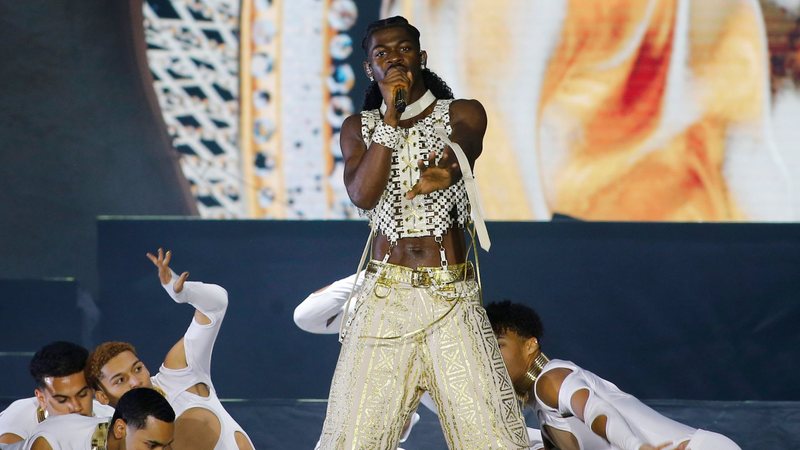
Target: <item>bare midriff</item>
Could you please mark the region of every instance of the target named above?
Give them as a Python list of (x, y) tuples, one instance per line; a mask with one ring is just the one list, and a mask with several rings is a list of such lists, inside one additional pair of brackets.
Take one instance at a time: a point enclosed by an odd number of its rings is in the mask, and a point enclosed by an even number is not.
[[(399, 239), (392, 250), (388, 263), (408, 267), (413, 269), (419, 267), (437, 267), (441, 266), (440, 246), (433, 236), (426, 236), (422, 237), (409, 237)], [(442, 244), (444, 248), (448, 264), (456, 264), (465, 262), (466, 250), (464, 232), (462, 228), (450, 228), (442, 237)], [(374, 260), (382, 260), (390, 247), (390, 241), (380, 233), (373, 243), (372, 249)]]

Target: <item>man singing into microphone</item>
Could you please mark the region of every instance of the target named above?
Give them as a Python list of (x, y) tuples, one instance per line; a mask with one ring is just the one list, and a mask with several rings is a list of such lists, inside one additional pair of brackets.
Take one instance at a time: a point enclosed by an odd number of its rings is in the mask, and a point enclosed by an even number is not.
[(521, 449), (529, 447), (526, 428), (491, 327), (480, 303), (480, 288), (467, 257), (464, 229), (472, 217), (482, 247), (488, 249), (489, 243), (480, 212), (471, 167), (480, 154), (487, 121), (483, 106), (476, 100), (454, 100), (450, 88), (426, 66), (428, 54), (420, 49), (419, 31), (400, 16), (371, 23), (361, 44), (368, 56), (363, 67), (371, 80), (362, 113), (348, 117), (342, 126), (341, 147), (345, 162), (344, 182), (352, 202), (368, 216), (372, 230), (368, 245), (374, 258), (366, 265), (365, 278), (351, 300), (355, 302), (352, 314), (342, 321), (342, 347), (330, 392), (328, 410), (320, 442), (320, 449), (396, 449), (404, 422), (417, 406), (423, 392), (428, 391), (436, 403), (444, 435), (451, 449)]

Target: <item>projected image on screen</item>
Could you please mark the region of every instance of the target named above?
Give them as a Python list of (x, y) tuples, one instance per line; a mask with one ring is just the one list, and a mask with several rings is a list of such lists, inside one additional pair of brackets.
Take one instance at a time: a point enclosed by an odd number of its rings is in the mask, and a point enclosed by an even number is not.
[[(476, 173), (487, 216), (495, 220), (549, 220), (556, 212), (585, 220), (658, 221), (794, 221), (800, 208), (800, 189), (791, 183), (800, 170), (800, 0), (522, 0), (497, 3), (490, 0), (445, 0), (441, 1), (383, 0), (378, 9), (372, 1), (335, 0), (323, 2), (270, 2), (269, 8), (303, 8), (314, 23), (300, 23), (286, 14), (270, 18), (271, 71), (254, 70), (264, 48), (257, 29), (264, 16), (257, 3), (242, 2), (241, 39), (255, 39), (241, 47), (241, 61), (254, 61), (241, 71), (239, 150), (241, 162), (235, 177), (242, 180), (241, 206), (222, 215), (233, 217), (303, 218), (311, 219), (356, 217), (343, 189), (341, 156), (337, 141), (343, 113), (357, 112), (366, 78), (359, 68), (363, 56), (357, 42), (365, 24), (379, 17), (401, 14), (420, 27), (429, 67), (447, 81), (457, 97), (478, 98), (488, 111), (489, 127)], [(264, 111), (271, 113), (269, 142), (261, 132)], [(269, 99), (265, 102), (256, 86), (269, 86)], [(350, 72), (346, 90), (334, 82)]]

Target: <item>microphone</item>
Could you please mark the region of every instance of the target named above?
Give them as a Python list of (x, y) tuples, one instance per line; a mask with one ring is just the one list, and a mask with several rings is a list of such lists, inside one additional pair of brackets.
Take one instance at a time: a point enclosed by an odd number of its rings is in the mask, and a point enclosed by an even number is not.
[(407, 104), (406, 99), (406, 93), (404, 88), (400, 88), (395, 91), (394, 100), (394, 104), (395, 108), (398, 113), (402, 114), (406, 108)]

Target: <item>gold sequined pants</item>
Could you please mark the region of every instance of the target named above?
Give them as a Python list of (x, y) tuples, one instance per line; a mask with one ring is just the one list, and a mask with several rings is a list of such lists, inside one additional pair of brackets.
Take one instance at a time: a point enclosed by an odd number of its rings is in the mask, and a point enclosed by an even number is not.
[(472, 274), (471, 265), (451, 265), (447, 273), (439, 268), (412, 270), (404, 267), (372, 261), (369, 265), (366, 278), (356, 298), (355, 312), (348, 326), (332, 383), (327, 412), (319, 447), (324, 450), (338, 449), (393, 450), (397, 448), (402, 429), (409, 415), (415, 410), (424, 391), (430, 393), (438, 409), (440, 422), (449, 448), (459, 450), (528, 449), (528, 440), (525, 424), (493, 332), (479, 298), (478, 286)]

